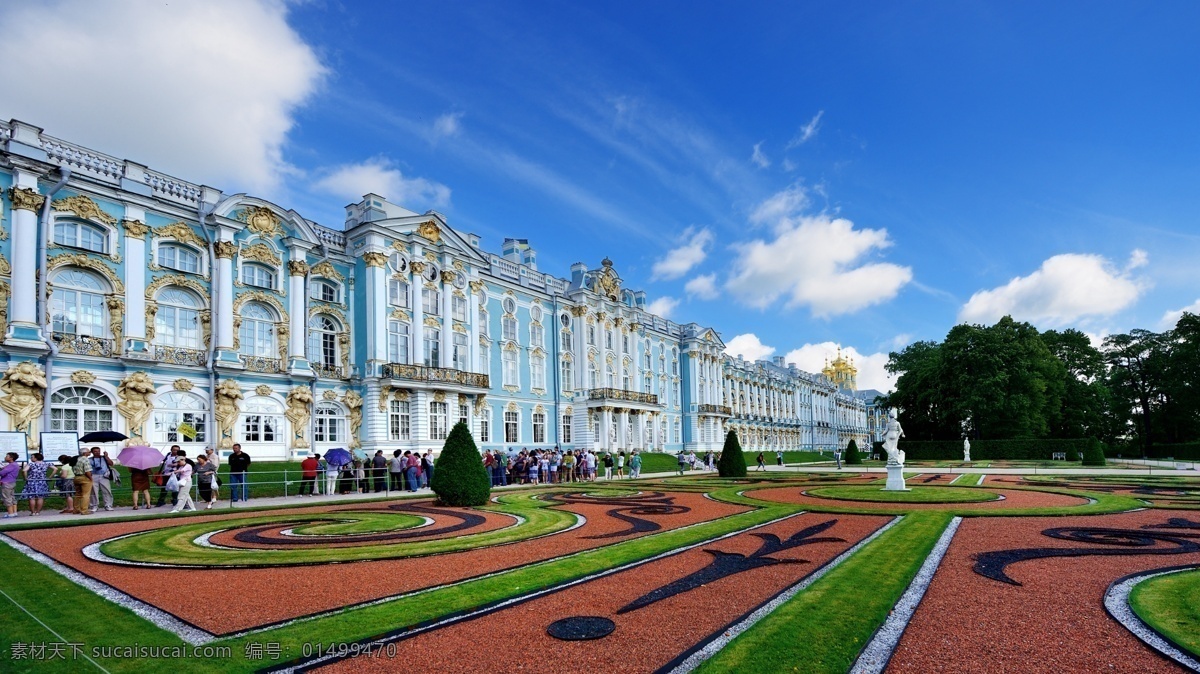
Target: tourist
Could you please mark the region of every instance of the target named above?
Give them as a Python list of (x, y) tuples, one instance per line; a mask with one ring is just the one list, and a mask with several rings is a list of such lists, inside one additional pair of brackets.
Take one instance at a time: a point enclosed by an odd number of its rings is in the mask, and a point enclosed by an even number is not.
[(370, 488), (366, 476), (367, 464), (369, 460), (364, 453), (362, 457), (356, 456), (353, 463), (355, 483), (355, 490), (359, 493), (366, 493)]
[(151, 476), (150, 469), (131, 468), (130, 469), (130, 478), (132, 490), (133, 502), (133, 510), (139, 510), (140, 496), (144, 496), (145, 504), (145, 509), (151, 509), (150, 480)]
[(535, 453), (527, 457), (528, 475), (529, 483), (535, 485), (539, 484), (539, 460)]
[(707, 470), (711, 472), (715, 470), (715, 462), (714, 454), (711, 450), (706, 452), (705, 459), (705, 465)]
[(605, 473), (605, 479), (610, 481), (613, 476), (614, 460), (611, 452), (606, 452), (603, 461)]
[(432, 455), (432, 450), (427, 450), (422, 457), (421, 465), (422, 473), (423, 486), (429, 486), (432, 482), (434, 471), (434, 459)]
[(687, 463), (687, 457), (684, 451), (680, 450), (677, 456), (678, 470), (678, 474), (682, 476), (684, 474)]
[(22, 473), (25, 479), (25, 484), (21, 494), (29, 501), (31, 516), (39, 515), (44, 505), (44, 500), (49, 491), (47, 480), (48, 475), (52, 474), (53, 470), (52, 466), (44, 462), (44, 456), (40, 453), (33, 453), (30, 461), (23, 466)]
[(765, 460), (764, 453), (760, 451), (756, 458), (757, 465), (756, 470), (761, 471), (765, 471)]
[(220, 463), (220, 457), (219, 452), (217, 452), (211, 447), (207, 447), (204, 451), (208, 461), (215, 469), (219, 469)]
[(403, 473), (405, 468), (401, 450), (398, 449), (393, 451), (393, 457), (389, 462), (388, 468), (389, 476), (389, 486), (391, 491), (403, 491)]
[(630, 478), (635, 479), (640, 477), (640, 473), (642, 462), (641, 456), (638, 450), (634, 450), (630, 459)]
[(562, 460), (563, 474), (563, 481), (569, 483), (575, 481), (575, 470), (576, 458), (573, 452), (567, 452)]
[(418, 489), (420, 473), (420, 462), (416, 454), (406, 451), (405, 454), (407, 457), (406, 466), (406, 470), (409, 492), (416, 492)]
[(74, 495), (75, 491), (74, 482), (74, 472), (70, 457), (66, 455), (60, 455), (57, 477), (57, 489), (66, 500), (64, 509), (59, 512), (63, 514), (72, 513), (75, 511), (74, 502)]
[(841, 470), (842, 467), (841, 462), (842, 453), (840, 447), (835, 447), (834, 452), (834, 456), (837, 470)]
[(325, 479), (325, 495), (331, 495), (337, 494), (337, 486), (339, 467), (330, 463), (327, 459), (321, 459), (321, 464), (323, 464), (323, 471)]
[(17, 517), (17, 505), (15, 489), (18, 474), (22, 471), (22, 465), (18, 462), (19, 456), (16, 452), (10, 452), (5, 455), (5, 461), (0, 470), (0, 498), (7, 511), (3, 518), (5, 519)]
[(550, 457), (552, 453), (550, 450), (543, 450), (540, 454), (538, 459), (539, 475), (540, 482), (547, 485), (550, 481), (549, 464)]
[(625, 477), (624, 469), (626, 460), (625, 451), (621, 450), (616, 458), (616, 477), (621, 478)]
[(557, 449), (549, 454), (547, 463), (549, 476), (549, 482), (552, 484), (558, 484), (558, 470), (561, 457), (559, 452)]
[(179, 498), (176, 506), (169, 512), (175, 514), (189, 509), (193, 511), (197, 510), (191, 496), (191, 490), (193, 470), (192, 465), (187, 461), (185, 452), (180, 451), (174, 472)]
[[(169, 450), (168, 454), (164, 459), (155, 478), (155, 482), (160, 488), (159, 496), (155, 507), (162, 507), (165, 503), (166, 498), (169, 491), (166, 486), (169, 475), (173, 472), (176, 458), (180, 449), (179, 445), (173, 445)], [(172, 492), (172, 506), (176, 505), (177, 492)]]
[(783, 452), (781, 449), (776, 451), (777, 466), (783, 466)]
[(73, 465), (75, 492), (79, 498), (75, 514), (87, 515), (92, 513), (89, 507), (92, 489), (91, 464), (86, 450), (82, 450)]
[(319, 453), (305, 458), (300, 464), (302, 475), (301, 483), (299, 489), (298, 496), (312, 496), (317, 475), (317, 470), (319, 466)]
[(240, 443), (234, 443), (232, 447), (232, 453), (227, 459), (230, 471), (231, 504), (240, 501), (248, 501), (249, 493), (247, 479), (248, 469), (251, 463), (251, 457), (243, 451)]
[(217, 466), (210, 461), (208, 454), (202, 454), (197, 457), (194, 472), (194, 477), (198, 490), (200, 501), (207, 503), (206, 509), (211, 509), (216, 500)]
[(105, 511), (113, 511), (113, 496), (111, 486), (113, 474), (113, 463), (107, 452), (102, 452), (101, 447), (91, 447), (90, 463), (92, 474), (92, 513), (102, 506)]
[(372, 475), (374, 483), (374, 491), (377, 493), (386, 491), (386, 474), (387, 460), (384, 456), (382, 450), (377, 450), (371, 461)]

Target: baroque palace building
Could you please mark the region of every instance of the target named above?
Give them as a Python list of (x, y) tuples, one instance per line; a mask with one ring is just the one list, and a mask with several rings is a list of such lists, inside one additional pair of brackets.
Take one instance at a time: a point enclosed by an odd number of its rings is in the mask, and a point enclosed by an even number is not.
[(414, 213), (371, 193), (348, 207), (343, 229), (327, 228), (263, 199), (198, 185), (44, 134), (41, 129), (16, 120), (0, 124), (0, 335), (0, 429), (25, 432), (33, 448), (41, 431), (117, 430), (158, 447), (179, 444), (190, 452), (240, 443), (257, 460), (294, 458), (336, 447), (439, 450), (454, 422), (466, 420), (481, 448), (573, 448), (720, 451), (726, 429), (736, 429), (746, 450), (831, 448), (868, 439), (868, 404), (836, 377), (799, 371), (795, 366), (730, 357), (717, 331), (693, 323), (679, 324), (646, 312), (646, 293), (627, 289), (611, 261), (572, 265), (567, 279), (538, 271), (535, 250), (524, 239), (507, 239), (498, 255), (484, 250), (478, 236), (456, 230), (438, 212)]

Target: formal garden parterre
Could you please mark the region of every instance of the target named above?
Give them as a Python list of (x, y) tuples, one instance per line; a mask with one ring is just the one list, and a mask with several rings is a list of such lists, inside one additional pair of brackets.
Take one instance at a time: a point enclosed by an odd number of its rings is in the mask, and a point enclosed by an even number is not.
[[(9, 638), (6, 671), (156, 671), (180, 664), (115, 657), (111, 648), (134, 644), (147, 649), (227, 648), (186, 662), (188, 671), (704, 671), (982, 671), (1017, 667), (1023, 671), (1185, 671), (1196, 662), (1200, 617), (1188, 597), (1200, 580), (1200, 512), (1200, 479), (1189, 476), (951, 474), (921, 467), (909, 475), (910, 492), (883, 492), (879, 473), (757, 472), (734, 480), (709, 474), (500, 490), (480, 507), (455, 508), (424, 498), (313, 506), (62, 526), (24, 527), (3, 532), (0, 560), (18, 582), (5, 584), (0, 626)], [(22, 644), (83, 644), (86, 659), (32, 660)], [(1111, 586), (1136, 580), (1118, 602), (1129, 609), (1116, 618)], [(1168, 567), (1172, 574), (1141, 576)]]

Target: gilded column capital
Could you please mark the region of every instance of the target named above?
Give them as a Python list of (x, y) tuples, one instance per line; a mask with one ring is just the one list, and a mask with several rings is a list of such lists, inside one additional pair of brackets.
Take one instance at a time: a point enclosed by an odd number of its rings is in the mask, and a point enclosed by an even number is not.
[(13, 210), (28, 210), (36, 213), (43, 205), (46, 199), (44, 195), (38, 194), (33, 188), (25, 188), (13, 187), (9, 189), (9, 197)]
[(234, 243), (230, 241), (217, 241), (214, 245), (215, 253), (216, 257), (222, 259), (232, 259), (234, 256), (236, 251), (236, 247)]
[(305, 276), (309, 271), (309, 265), (304, 260), (293, 260), (288, 262), (288, 268), (290, 276)]
[(387, 260), (387, 256), (383, 253), (371, 251), (364, 254), (363, 257), (365, 263), (368, 268), (373, 267), (385, 267)]
[(124, 229), (127, 237), (144, 240), (150, 229), (148, 225), (136, 220), (127, 219), (120, 221)]

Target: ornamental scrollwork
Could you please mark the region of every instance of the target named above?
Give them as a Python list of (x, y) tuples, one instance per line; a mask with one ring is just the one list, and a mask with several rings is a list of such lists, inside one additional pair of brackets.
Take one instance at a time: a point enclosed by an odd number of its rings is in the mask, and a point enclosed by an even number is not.
[(186, 222), (178, 221), (173, 223), (152, 229), (154, 238), (168, 238), (178, 242), (184, 243), (202, 248), (206, 246), (206, 241), (199, 236)]
[(153, 404), (151, 398), (156, 392), (153, 382), (149, 375), (143, 371), (138, 371), (130, 374), (120, 382), (117, 392), (120, 401), (115, 405), (118, 411), (126, 421), (126, 428), (130, 438), (126, 445), (144, 444), (144, 427), (153, 409)]
[(334, 280), (340, 283), (345, 280), (344, 276), (336, 270), (336, 269), (327, 259), (312, 267), (312, 275), (328, 279)]
[(121, 223), (127, 237), (144, 240), (146, 236), (150, 231), (150, 227), (140, 221), (128, 219), (123, 219)]
[(241, 257), (245, 260), (249, 260), (264, 263), (278, 268), (282, 263), (281, 257), (277, 254), (268, 246), (264, 243), (259, 242), (245, 247), (241, 251)]
[(310, 389), (305, 386), (297, 386), (290, 391), (286, 399), (287, 408), (284, 415), (292, 424), (293, 439), (291, 444), (291, 448), (306, 448), (310, 446), (305, 436), (311, 412), (311, 406), (313, 399)]
[(417, 231), (418, 235), (434, 243), (438, 243), (441, 238), (441, 230), (433, 221), (427, 221), (418, 226)]
[(85, 253), (65, 253), (50, 258), (47, 268), (51, 271), (63, 266), (77, 266), (97, 271), (108, 279), (116, 293), (124, 293), (124, 285), (119, 276), (107, 265)]
[(216, 257), (220, 259), (231, 259), (235, 256), (236, 250), (236, 245), (231, 241), (217, 241), (214, 245), (214, 252)]
[(71, 212), (82, 218), (103, 223), (110, 226), (117, 224), (117, 219), (111, 215), (103, 211), (96, 202), (86, 196), (78, 195), (57, 200), (52, 203), (51, 208), (56, 211), (65, 212)]
[(194, 388), (194, 384), (190, 381), (181, 377), (173, 382), (173, 387), (175, 391), (188, 392)]
[(159, 291), (168, 286), (181, 286), (197, 294), (202, 302), (207, 304), (206, 300), (208, 292), (204, 285), (186, 276), (177, 274), (173, 275), (160, 276), (147, 285), (145, 292), (145, 297), (147, 301), (154, 301)]
[(363, 413), (362, 409), (364, 401), (361, 395), (353, 390), (349, 390), (344, 396), (342, 400), (348, 411), (348, 421), (350, 429), (350, 438), (349, 443), (351, 448), (357, 448), (361, 446), (359, 438), (363, 419)]
[(40, 210), (45, 201), (46, 197), (29, 188), (13, 187), (9, 189), (9, 197), (13, 210), (26, 210), (36, 212)]
[(294, 276), (304, 276), (309, 273), (310, 269), (306, 261), (302, 260), (290, 260), (287, 265), (289, 275)]
[(231, 448), (233, 443), (233, 432), (239, 412), (240, 402), (244, 397), (236, 381), (231, 379), (222, 380), (215, 394), (214, 416), (217, 422), (220, 448)]
[(27, 446), (31, 449), (36, 449), (39, 445), (38, 436), (33, 432), (32, 423), (42, 414), (45, 392), (48, 385), (45, 375), (40, 366), (32, 361), (24, 361), (11, 365), (0, 378), (0, 393), (5, 394), (0, 399), (0, 408), (9, 414), (12, 430), (27, 434)]
[(73, 383), (84, 385), (92, 384), (96, 379), (95, 374), (90, 371), (84, 370), (77, 370), (71, 374), (70, 379)]
[(281, 218), (269, 208), (262, 206), (249, 206), (238, 211), (237, 219), (247, 224), (247, 228), (260, 235), (270, 237), (275, 237), (283, 234), (283, 229), (281, 225)]
[(383, 268), (387, 262), (387, 256), (383, 253), (371, 251), (373, 252), (368, 252), (363, 255), (364, 262), (368, 268), (375, 267)]

